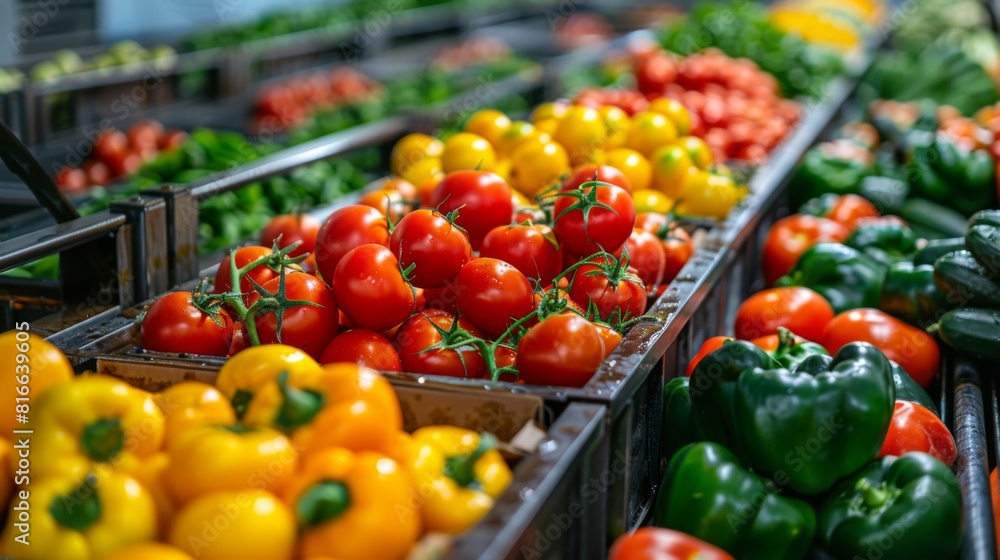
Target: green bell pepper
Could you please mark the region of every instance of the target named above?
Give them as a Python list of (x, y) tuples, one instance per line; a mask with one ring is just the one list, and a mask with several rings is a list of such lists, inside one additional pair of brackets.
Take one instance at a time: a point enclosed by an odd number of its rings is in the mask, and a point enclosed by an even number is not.
[(796, 264), (788, 274), (777, 281), (775, 286), (806, 286), (821, 294), (831, 305), (836, 313), (857, 308), (874, 307), (878, 305), (886, 272), (885, 267), (870, 257), (853, 248), (837, 243), (818, 243), (802, 254)]
[(908, 174), (913, 194), (950, 207), (968, 216), (981, 209), (994, 206), (995, 200), (995, 164), (989, 153), (984, 150), (968, 151), (956, 145), (946, 135), (938, 134), (928, 145), (913, 147), (908, 156)]
[(911, 452), (897, 458), (889, 456), (873, 462), (860, 472), (840, 483), (819, 510), (818, 536), (821, 546), (837, 558), (878, 558), (885, 560), (924, 558), (956, 558), (962, 538), (962, 494), (956, 478), (950, 468), (930, 455), (920, 452)]
[(881, 310), (910, 323), (925, 326), (936, 321), (943, 313), (952, 307), (943, 291), (939, 289), (934, 280), (934, 265), (923, 265), (917, 266), (908, 262), (898, 262), (890, 268), (883, 283), (879, 306)]
[(816, 520), (812, 506), (801, 500), (783, 496), (774, 483), (746, 470), (728, 450), (718, 444), (702, 442), (685, 446), (671, 459), (659, 490), (652, 523), (658, 526), (678, 530), (722, 548), (741, 560), (788, 560), (804, 558), (814, 536)]
[(892, 375), (895, 388), (895, 400), (911, 402), (922, 405), (936, 415), (940, 416), (934, 402), (926, 391), (916, 383), (916, 381), (900, 366), (895, 361), (890, 361), (892, 368)]
[[(790, 190), (795, 202), (800, 203), (827, 193), (840, 194), (857, 194), (862, 179), (873, 172), (870, 163), (858, 157), (853, 157), (840, 153), (832, 153), (831, 143), (824, 143), (810, 150), (806, 153), (801, 164), (794, 173)], [(865, 151), (862, 147), (858, 146), (858, 151)]]
[(674, 378), (664, 385), (663, 390), (662, 418), (661, 429), (661, 456), (669, 461), (677, 451), (689, 444), (699, 440), (698, 433), (691, 414), (691, 401), (689, 387), (690, 378), (683, 376)]
[(814, 355), (830, 356), (827, 350), (820, 344), (808, 341), (797, 342), (795, 335), (789, 330), (783, 327), (778, 327), (778, 335), (779, 343), (776, 349), (768, 353), (774, 362), (773, 365), (788, 369), (793, 369), (799, 364)]
[(880, 449), (893, 412), (895, 393), (891, 364), (881, 351), (868, 343), (851, 343), (841, 348), (833, 358), (815, 353), (791, 369), (781, 368), (773, 369), (767, 354), (754, 352), (750, 343), (729, 343), (702, 359), (692, 374), (691, 395), (693, 417), (699, 430), (708, 439), (725, 445), (754, 470), (799, 493), (810, 495), (826, 491), (840, 478), (860, 468), (875, 457)]
[(872, 258), (876, 262), (889, 265), (899, 262), (910, 262), (917, 251), (917, 237), (909, 227), (899, 223), (883, 222), (864, 223), (854, 228), (843, 244), (858, 250)]

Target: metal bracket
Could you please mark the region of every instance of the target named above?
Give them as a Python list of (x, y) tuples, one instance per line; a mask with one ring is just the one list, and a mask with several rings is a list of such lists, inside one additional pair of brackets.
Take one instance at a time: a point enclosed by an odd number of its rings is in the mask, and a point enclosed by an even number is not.
[[(166, 202), (160, 198), (139, 196), (111, 203), (110, 212), (124, 215), (129, 223), (125, 227), (124, 246), (119, 246), (120, 269), (124, 277), (120, 279), (122, 288), (122, 305), (129, 305), (143, 301), (168, 289), (170, 285), (168, 277), (167, 235), (167, 219)], [(131, 294), (125, 287), (131, 287)]]
[(167, 259), (167, 280), (170, 287), (195, 279), (199, 275), (198, 244), (199, 221), (198, 216), (198, 201), (189, 190), (181, 186), (171, 185), (163, 185), (159, 187), (142, 191), (142, 195), (161, 198), (165, 204), (167, 235), (166, 243)]

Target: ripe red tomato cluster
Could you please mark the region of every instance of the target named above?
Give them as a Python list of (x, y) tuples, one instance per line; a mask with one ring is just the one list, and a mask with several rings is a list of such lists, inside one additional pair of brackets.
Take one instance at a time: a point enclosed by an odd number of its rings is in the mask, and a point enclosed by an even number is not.
[[(283, 309), (279, 341), (297, 347), (324, 362), (356, 361), (378, 369), (482, 379), (497, 374), (526, 383), (582, 387), (621, 340), (620, 330), (647, 310), (648, 290), (654, 290), (691, 256), (690, 238), (665, 220), (644, 215), (638, 224), (626, 178), (615, 170), (593, 167), (567, 179), (548, 207), (549, 223), (515, 223), (511, 189), (503, 179), (488, 171), (466, 170), (447, 174), (434, 189), (430, 208), (413, 208), (408, 204), (396, 222), (371, 205), (353, 205), (338, 209), (320, 227), (308, 217), (280, 216), (267, 225), (261, 239), (281, 248), (297, 241), (314, 250), (314, 268), (295, 264), (283, 274), (270, 266), (251, 264), (273, 252), (265, 246), (242, 247), (232, 254), (237, 269), (248, 268), (237, 288), (242, 297), (231, 296), (251, 309), (264, 298), (306, 302)], [(214, 310), (217, 322), (195, 304), (191, 292), (164, 296), (149, 309), (143, 322), (142, 345), (149, 350), (228, 355), (247, 345), (247, 315), (225, 306)], [(252, 318), (260, 343), (279, 343), (278, 311), (266, 310)], [(228, 256), (215, 276), (215, 293), (225, 293), (234, 289)]]
[(102, 186), (120, 178), (134, 174), (144, 162), (153, 158), (161, 151), (180, 146), (187, 138), (187, 133), (179, 130), (165, 130), (160, 122), (153, 120), (143, 120), (135, 124), (125, 132), (115, 129), (102, 133), (92, 145), (92, 154), (81, 167), (65, 166), (58, 172), (55, 179), (58, 186), (65, 192), (78, 192), (96, 184)]
[(381, 85), (356, 69), (344, 66), (328, 72), (321, 72), (293, 77), (281, 83), (265, 87), (258, 93), (254, 106), (255, 115), (251, 126), (252, 130), (275, 129), (284, 129), (308, 117), (315, 112), (351, 103), (367, 98), (381, 90)]

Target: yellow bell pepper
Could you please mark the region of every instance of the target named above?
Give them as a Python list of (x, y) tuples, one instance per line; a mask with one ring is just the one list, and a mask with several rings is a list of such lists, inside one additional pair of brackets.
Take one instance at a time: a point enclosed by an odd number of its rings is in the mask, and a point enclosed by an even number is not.
[[(45, 480), (33, 481), (27, 498), (22, 498), (29, 491), (23, 490), (14, 500), (1, 540), (3, 554), (23, 560), (43, 559), (78, 560), (98, 559), (132, 544), (154, 539), (158, 530), (154, 499), (140, 483), (120, 472), (110, 470), (100, 475), (92, 473), (79, 477), (51, 477)], [(22, 500), (27, 503), (27, 511), (22, 506)], [(25, 537), (24, 529), (31, 531)]]
[(186, 503), (200, 496), (217, 491), (235, 491), (258, 489), (279, 493), (293, 475), (298, 458), (298, 454), (287, 437), (270, 428), (237, 426), (208, 426), (192, 429), (172, 444), (168, 450), (169, 462), (163, 473), (166, 489), (177, 503)]
[(171, 529), (169, 543), (199, 560), (223, 560), (246, 559), (290, 560), (294, 554), (296, 531), (294, 515), (284, 503), (271, 493), (259, 489), (234, 492), (214, 492), (203, 496), (185, 506), (177, 515)]
[(229, 359), (221, 368), (214, 384), (230, 401), (238, 418), (242, 418), (259, 390), (266, 386), (274, 384), (279, 374), (286, 372), (290, 375), (297, 376), (299, 372), (315, 371), (322, 367), (304, 352), (294, 347), (278, 344), (269, 344), (247, 348)]
[(430, 426), (414, 431), (413, 436), (416, 447), (409, 465), (414, 476), (420, 498), (422, 519), (427, 530), (456, 534), (465, 531), (476, 523), (492, 508), (494, 500), (502, 494), (513, 480), (511, 470), (495, 447), (495, 438), (489, 434), (480, 435), (472, 431), (452, 426)]
[(194, 560), (192, 556), (174, 547), (164, 544), (156, 542), (147, 542), (124, 548), (100, 560)]
[(283, 495), (286, 503), (294, 510), (300, 529), (299, 555), (306, 557), (328, 557), (340, 560), (404, 559), (421, 533), (420, 517), (414, 506), (415, 490), (409, 473), (389, 457), (373, 452), (354, 453), (342, 448), (328, 448), (304, 458), (297, 475)]
[(216, 388), (208, 384), (192, 381), (186, 381), (170, 387), (153, 395), (154, 400), (163, 413), (165, 421), (165, 431), (164, 446), (167, 447), (184, 432), (195, 427), (210, 425), (231, 425), (237, 422), (235, 411), (227, 398)]
[(6, 511), (6, 508), (12, 496), (16, 491), (14, 472), (11, 468), (12, 464), (16, 463), (16, 454), (12, 443), (6, 439), (0, 438), (0, 505), (1, 511)]
[(402, 415), (398, 400), (392, 387), (378, 372), (356, 364), (340, 363), (314, 369), (300, 369), (279, 375), (275, 381), (261, 386), (247, 408), (243, 420), (247, 425), (268, 426), (291, 434), (296, 449), (303, 453), (331, 446), (343, 447), (355, 451), (371, 450), (385, 452), (395, 432), (402, 428)]
[(25, 428), (16, 420), (19, 414), (33, 415), (33, 405), (41, 395), (51, 387), (70, 382), (74, 376), (72, 366), (60, 350), (40, 336), (29, 331), (26, 323), (21, 323), (22, 330), (12, 330), (0, 335), (0, 372), (4, 372), (0, 379), (0, 402), (5, 403), (0, 413), (0, 435), (6, 438), (13, 438), (12, 430)]
[(81, 378), (74, 382), (53, 387), (39, 398), (32, 416), (31, 455), (32, 481), (52, 476), (80, 477), (95, 470), (102, 472), (108, 468), (122, 468), (143, 458), (151, 456), (161, 449), (164, 427), (162, 414), (150, 394), (111, 377), (96, 375)]
[(171, 497), (164, 484), (164, 474), (169, 464), (169, 456), (164, 452), (159, 452), (150, 457), (129, 465), (125, 474), (135, 479), (146, 489), (153, 498), (156, 508), (158, 524), (158, 537), (165, 537), (175, 512), (175, 506)]

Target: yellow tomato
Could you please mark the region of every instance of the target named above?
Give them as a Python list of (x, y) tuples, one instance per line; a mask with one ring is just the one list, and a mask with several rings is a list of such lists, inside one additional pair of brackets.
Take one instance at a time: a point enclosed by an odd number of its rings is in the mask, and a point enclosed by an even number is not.
[(683, 104), (676, 100), (668, 98), (662, 97), (656, 99), (650, 103), (648, 111), (661, 114), (667, 117), (675, 126), (679, 135), (685, 136), (690, 134), (692, 125), (690, 114)]
[(484, 170), (491, 170), (495, 164), (496, 153), (493, 147), (485, 138), (471, 133), (463, 132), (451, 136), (444, 144), (444, 151), (441, 158), (442, 168), (445, 173), (461, 170), (477, 169)]
[(529, 197), (533, 197), (546, 188), (560, 181), (561, 177), (570, 170), (570, 162), (565, 149), (554, 141), (543, 145), (528, 143), (518, 148), (512, 156), (511, 179), (514, 188)]
[(175, 547), (160, 543), (154, 542), (147, 542), (130, 546), (124, 549), (119, 550), (108, 556), (104, 556), (101, 560), (193, 560), (192, 556)]
[(711, 150), (704, 140), (700, 138), (692, 136), (683, 136), (677, 140), (676, 144), (682, 146), (687, 152), (693, 164), (697, 166), (699, 169), (706, 170), (712, 166), (714, 162), (714, 157)]
[(619, 169), (627, 178), (634, 191), (646, 189), (650, 186), (652, 179), (652, 169), (649, 161), (641, 154), (633, 150), (625, 148), (620, 148), (606, 152), (603, 163), (612, 167)]
[(296, 541), (296, 523), (293, 514), (285, 504), (272, 494), (259, 490), (247, 490), (240, 492), (215, 492), (204, 496), (190, 503), (179, 512), (172, 526), (169, 540), (172, 545), (201, 560), (230, 560), (236, 558), (266, 558), (270, 560), (292, 559)]
[(677, 128), (667, 117), (661, 114), (648, 111), (637, 114), (633, 117), (631, 126), (629, 130), (626, 143), (628, 147), (637, 151), (648, 157), (657, 149), (670, 143), (678, 138)]
[(737, 186), (730, 178), (699, 170), (690, 174), (686, 181), (677, 210), (679, 214), (724, 219), (732, 207), (738, 203), (745, 193), (745, 189)]
[(604, 149), (606, 141), (605, 137), (607, 129), (599, 112), (595, 109), (577, 105), (569, 107), (561, 119), (553, 136), (554, 140), (564, 147), (572, 164), (578, 164), (588, 162), (593, 153)]
[(418, 186), (428, 181), (432, 180), (439, 181), (444, 177), (444, 173), (442, 169), (441, 160), (434, 158), (428, 158), (410, 166), (402, 176), (407, 182)]
[(624, 146), (630, 125), (630, 119), (626, 112), (618, 107), (610, 105), (607, 105), (598, 110), (604, 121), (606, 131), (604, 149), (614, 149)]
[(499, 146), (501, 138), (511, 125), (511, 120), (508, 116), (501, 112), (493, 109), (484, 109), (472, 114), (465, 124), (464, 130), (482, 137), (491, 143), (495, 148)]
[(674, 205), (674, 200), (659, 191), (651, 189), (644, 189), (633, 192), (632, 196), (635, 206), (637, 214), (643, 212), (652, 212), (660, 214), (665, 214), (671, 211)]
[(512, 194), (512, 201), (515, 208), (522, 208), (534, 206), (534, 203), (527, 198), (526, 196), (516, 189), (512, 188), (511, 190)]
[(535, 130), (550, 135), (554, 135), (559, 125), (559, 119), (553, 118), (548, 118), (534, 122)]
[(685, 179), (693, 163), (684, 147), (675, 144), (661, 147), (654, 151), (650, 160), (652, 168), (652, 187), (670, 197), (677, 199), (684, 187)]
[(510, 158), (502, 158), (497, 161), (494, 166), (492, 172), (498, 175), (510, 184), (510, 175), (512, 164)]
[[(10, 439), (13, 430), (23, 428), (17, 420), (18, 412), (30, 415), (39, 396), (51, 387), (69, 382), (74, 378), (72, 366), (60, 350), (39, 335), (26, 330), (20, 330), (0, 334), (0, 392), (0, 398), (5, 404), (0, 415), (0, 436)], [(28, 399), (18, 402), (17, 398)]]
[(526, 142), (538, 139), (540, 132), (536, 130), (532, 123), (525, 121), (513, 121), (508, 129), (504, 132), (497, 145), (497, 151), (503, 155), (509, 156), (521, 145)]
[(556, 101), (558, 102), (546, 102), (539, 105), (531, 112), (530, 119), (537, 126), (540, 121), (551, 119), (560, 119), (566, 112), (569, 105), (565, 103)]
[(395, 175), (405, 176), (408, 169), (425, 159), (432, 158), (439, 159), (443, 151), (443, 143), (439, 140), (428, 135), (419, 133), (412, 133), (402, 138), (395, 144), (391, 153), (390, 168)]

